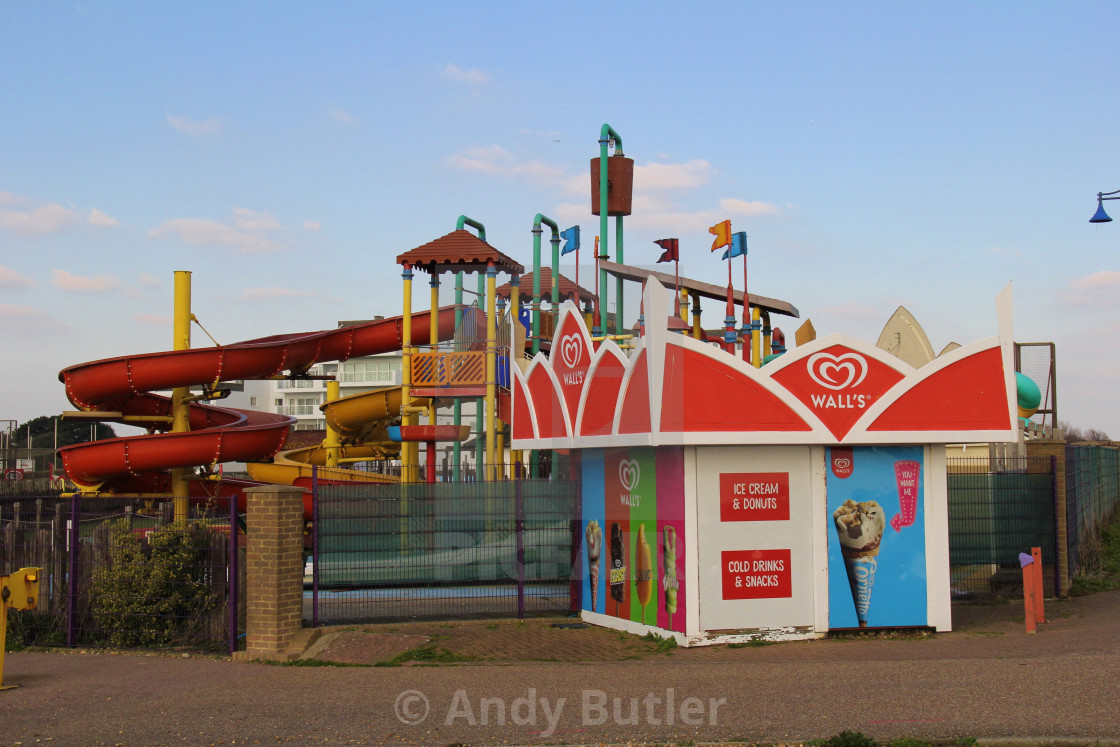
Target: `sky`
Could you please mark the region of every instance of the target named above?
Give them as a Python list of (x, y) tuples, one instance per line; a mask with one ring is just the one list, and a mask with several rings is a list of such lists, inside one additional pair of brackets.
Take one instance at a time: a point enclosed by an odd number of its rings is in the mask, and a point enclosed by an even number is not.
[[(656, 238), (679, 237), (682, 275), (724, 284), (726, 273), (706, 227), (725, 219), (749, 236), (750, 291), (796, 305), (801, 320), (775, 320), (789, 335), (807, 318), (821, 335), (839, 331), (873, 343), (895, 308), (905, 305), (923, 325), (935, 350), (996, 335), (995, 295), (1012, 282), (1016, 341), (1056, 343), (1059, 419), (1120, 438), (1120, 224), (1089, 224), (1097, 193), (1120, 189), (1114, 57), (1120, 2), (716, 2), (712, 3), (460, 2), (26, 3), (0, 0), (0, 283), (0, 344), (7, 353), (0, 389), (0, 419), (26, 420), (71, 409), (56, 374), (67, 366), (101, 358), (171, 349), (172, 273), (192, 271), (193, 312), (218, 343), (335, 327), (336, 321), (401, 313), (399, 254), (454, 230), (460, 214), (481, 221), (491, 244), (530, 268), (534, 215), (582, 228), (581, 283), (592, 284), (590, 249), (599, 224), (590, 209), (589, 168), (603, 123), (611, 124), (635, 164), (634, 209), (625, 222), (624, 261), (651, 266), (659, 255)], [(723, 308), (711, 301), (703, 318), (714, 328)], [(194, 345), (211, 344), (195, 326)], [(1120, 219), (1120, 201), (1104, 205)], [(422, 286), (413, 306), (428, 303)]]

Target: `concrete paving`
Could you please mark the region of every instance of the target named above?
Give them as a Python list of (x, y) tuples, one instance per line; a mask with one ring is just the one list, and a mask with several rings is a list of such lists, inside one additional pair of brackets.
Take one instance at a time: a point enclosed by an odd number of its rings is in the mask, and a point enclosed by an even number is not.
[(757, 742), (794, 744), (854, 729), (884, 741), (902, 736), (941, 740), (967, 738), (1073, 744), (1120, 737), (1120, 591), (1047, 604), (1051, 620), (1033, 637), (1023, 632), (1021, 604), (954, 607), (955, 632), (931, 636), (847, 638), (753, 647), (657, 651), (654, 644), (600, 629), (552, 627), (563, 619), (379, 626), (332, 630), (315, 658), (365, 664), (389, 660), (424, 639), (463, 662), (389, 667), (240, 664), (217, 658), (79, 651), (8, 654), (5, 681), (22, 687), (0, 693), (0, 743), (85, 745), (310, 744), (449, 745)]

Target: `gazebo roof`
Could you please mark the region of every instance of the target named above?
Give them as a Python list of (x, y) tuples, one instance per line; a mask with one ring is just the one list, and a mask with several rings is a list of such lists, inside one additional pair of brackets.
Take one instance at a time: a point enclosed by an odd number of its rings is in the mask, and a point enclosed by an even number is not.
[(448, 272), (484, 272), (489, 262), (493, 262), (497, 271), (509, 274), (520, 274), (524, 272), (523, 266), (465, 229), (458, 229), (396, 257), (397, 264), (410, 263), (415, 269), (425, 272), (432, 272), (434, 267), (437, 274)]
[[(576, 284), (561, 273), (559, 279), (561, 300), (575, 299), (578, 293), (578, 301), (594, 303), (595, 299), (593, 292)], [(552, 270), (548, 267), (540, 267), (540, 291), (542, 300), (552, 303)], [(519, 285), (520, 296), (522, 304), (531, 303), (533, 294), (533, 286), (532, 271), (520, 276)], [(511, 283), (506, 283), (498, 288), (496, 292), (498, 297), (509, 300), (511, 293)]]

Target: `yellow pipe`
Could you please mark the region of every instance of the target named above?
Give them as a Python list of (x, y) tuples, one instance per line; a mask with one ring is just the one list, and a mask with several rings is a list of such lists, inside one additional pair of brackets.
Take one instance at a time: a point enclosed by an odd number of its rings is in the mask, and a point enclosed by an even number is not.
[(760, 308), (754, 305), (751, 309), (752, 328), (751, 331), (751, 349), (752, 353), (751, 360), (753, 366), (757, 368), (761, 367), (761, 341), (760, 318)]
[(681, 288), (679, 292), (679, 297), (680, 317), (684, 322), (688, 323), (688, 293), (687, 289)]
[[(173, 350), (189, 350), (191, 346), (190, 333), (191, 313), (191, 271), (174, 271), (173, 325)], [(186, 521), (189, 507), (189, 474), (186, 468), (171, 469), (171, 488), (175, 521)], [(190, 405), (187, 399), (190, 395), (189, 387), (177, 387), (172, 390), (172, 432), (180, 433), (190, 431)]]
[(496, 397), (497, 393), (496, 378), (497, 373), (496, 328), (496, 270), (492, 261), (488, 265), (486, 274), (487, 284), (486, 302), (487, 332), (486, 357), (486, 427), (487, 431), (486, 446), (486, 469), (487, 479), (491, 481), (495, 480), (496, 412)]
[[(326, 452), (326, 459), (325, 466), (332, 468), (339, 466), (339, 455), (341, 442), (339, 432), (332, 427), (328, 421), (326, 428), (326, 435), (324, 441), (324, 445)], [(327, 381), (327, 403), (334, 402), (340, 398), (340, 383), (337, 381)]]
[(698, 293), (693, 293), (692, 298), (693, 306), (692, 310), (693, 318), (693, 327), (692, 329), (693, 337), (698, 340), (702, 338), (701, 319), (700, 297)]
[[(402, 273), (403, 283), (402, 346), (402, 425), (412, 425), (414, 416), (408, 411), (412, 401), (411, 394), (412, 374), (411, 370), (412, 342), (411, 313), (412, 281), (412, 266), (406, 262)], [(404, 442), (401, 448), (401, 483), (413, 482), (413, 444)]]

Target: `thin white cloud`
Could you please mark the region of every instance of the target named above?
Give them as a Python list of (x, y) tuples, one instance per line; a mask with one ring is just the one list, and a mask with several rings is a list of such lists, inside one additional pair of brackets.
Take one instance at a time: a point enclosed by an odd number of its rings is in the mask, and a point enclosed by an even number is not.
[(168, 327), (172, 325), (173, 319), (169, 316), (164, 316), (153, 314), (137, 314), (133, 316), (133, 320), (141, 324), (156, 326)]
[(67, 330), (66, 324), (48, 315), (44, 310), (29, 306), (4, 304), (0, 303), (0, 319), (6, 332), (18, 334), (26, 334), (59, 333)]
[(571, 178), (561, 169), (537, 160), (519, 162), (512, 154), (500, 145), (492, 145), (469, 148), (462, 152), (448, 157), (446, 162), (455, 169), (493, 174), (510, 178), (522, 178), (536, 183), (553, 184), (564, 184)]
[(321, 221), (315, 221), (309, 220), (304, 222), (303, 226), (304, 230), (311, 231), (317, 231), (321, 230), (322, 226)]
[(3, 265), (0, 265), (0, 288), (5, 289), (18, 289), (31, 287), (35, 285), (35, 281), (30, 277), (17, 272)]
[(1075, 280), (1069, 284), (1071, 288), (1077, 290), (1090, 290), (1102, 288), (1112, 288), (1120, 286), (1120, 272), (1114, 271), (1103, 271)]
[(249, 231), (259, 231), (284, 230), (284, 227), (278, 222), (274, 216), (268, 213), (261, 212), (257, 212), (244, 208), (233, 208), (234, 217), (234, 221), (237, 228)]
[(315, 291), (302, 290), (280, 287), (263, 287), (261, 288), (249, 288), (242, 291), (239, 295), (235, 297), (235, 300), (266, 300), (303, 297), (314, 297), (318, 295)]
[(731, 198), (727, 198), (719, 200), (719, 205), (722, 210), (730, 214), (737, 215), (751, 216), (766, 215), (777, 215), (781, 212), (778, 206), (772, 204), (759, 201), (748, 201)]
[(78, 218), (71, 210), (55, 203), (51, 203), (33, 209), (29, 211), (10, 210), (0, 210), (0, 228), (24, 235), (39, 235), (57, 232), (77, 222)]
[(717, 172), (707, 160), (696, 159), (682, 164), (660, 163), (650, 163), (643, 165), (635, 165), (634, 172), (635, 191), (653, 191), (694, 189), (708, 183)]
[(95, 208), (91, 208), (86, 222), (94, 226), (105, 227), (113, 227), (118, 225), (118, 220)]
[(113, 275), (102, 275), (90, 277), (76, 275), (62, 269), (51, 269), (51, 283), (60, 289), (68, 292), (83, 293), (102, 293), (115, 290), (121, 286), (120, 280)]
[(333, 108), (328, 111), (328, 116), (334, 121), (344, 125), (351, 126), (356, 125), (359, 121), (357, 117), (340, 108)]
[(186, 243), (202, 246), (233, 246), (240, 253), (275, 252), (282, 246), (268, 236), (268, 231), (281, 231), (285, 228), (270, 214), (257, 212), (243, 208), (234, 208), (232, 225), (208, 219), (192, 218), (173, 219), (149, 231), (148, 238), (159, 238), (170, 236), (177, 236)]
[(993, 247), (987, 250), (988, 253), (999, 256), (1021, 256), (1021, 251), (1017, 249), (1006, 249), (999, 247)]
[(17, 194), (0, 190), (0, 205), (19, 205), (27, 203), (27, 199)]
[(443, 70), (443, 78), (472, 85), (484, 85), (490, 81), (490, 76), (484, 72), (476, 68), (465, 70), (453, 64), (448, 63)]
[(154, 276), (148, 273), (142, 273), (139, 277), (139, 284), (144, 287), (153, 288), (157, 288), (163, 286), (160, 280)]
[(169, 114), (166, 117), (168, 123), (180, 133), (191, 136), (213, 135), (219, 132), (221, 128), (221, 122), (217, 117), (211, 116), (201, 120), (194, 120), (184, 116), (176, 116)]

